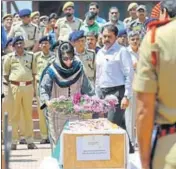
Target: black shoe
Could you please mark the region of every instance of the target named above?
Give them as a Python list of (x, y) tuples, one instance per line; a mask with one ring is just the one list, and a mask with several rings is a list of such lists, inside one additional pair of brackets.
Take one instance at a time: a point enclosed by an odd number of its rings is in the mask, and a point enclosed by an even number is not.
[(27, 144), (26, 140), (25, 139), (21, 139), (19, 142), (19, 144)]
[(48, 144), (47, 139), (42, 139), (40, 142), (40, 144)]
[(16, 150), (17, 149), (17, 145), (16, 144), (12, 144), (11, 146), (11, 150)]
[(33, 143), (29, 143), (28, 145), (27, 143), (27, 148), (30, 149), (38, 149), (38, 147)]
[(128, 153), (133, 154), (135, 153), (135, 151), (134, 146), (130, 145), (130, 152)]
[(48, 137), (47, 140), (47, 144), (50, 144), (50, 141)]

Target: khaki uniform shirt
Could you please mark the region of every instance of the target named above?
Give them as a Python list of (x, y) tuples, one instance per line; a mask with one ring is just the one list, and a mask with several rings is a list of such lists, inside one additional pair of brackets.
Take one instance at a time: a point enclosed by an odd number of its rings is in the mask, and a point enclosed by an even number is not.
[(25, 41), (25, 48), (32, 48), (34, 46), (35, 42), (39, 40), (39, 30), (37, 26), (31, 23), (27, 24), (29, 25), (25, 25), (22, 23), (20, 23), (18, 24), (13, 27), (12, 28), (8, 36), (8, 37), (23, 36), (23, 37)]
[(85, 72), (87, 76), (91, 81), (94, 80), (95, 74), (95, 68), (94, 64), (95, 58), (95, 52), (91, 50), (87, 49), (86, 49), (84, 53), (80, 54), (76, 52), (76, 56), (80, 57), (79, 58), (83, 63), (85, 70)]
[(36, 53), (35, 52), (35, 57), (36, 67), (37, 65), (36, 70), (37, 68), (36, 80), (39, 81), (40, 79), (40, 77), (43, 71), (46, 67), (46, 66), (54, 61), (55, 57), (55, 53), (51, 52), (50, 51), (49, 55), (43, 55), (45, 54), (41, 51)]
[(26, 52), (25, 50), (24, 56), (17, 56), (15, 52), (13, 52), (5, 56), (5, 58), (3, 66), (3, 72), (4, 76), (9, 76), (9, 81), (16, 81), (20, 82), (31, 81), (33, 80), (33, 75), (37, 74), (36, 73), (36, 65), (34, 57), (34, 54), (31, 52)]
[[(176, 40), (176, 20), (175, 20), (165, 25), (160, 27), (156, 31), (155, 44), (151, 44), (151, 32), (148, 32), (143, 41), (140, 50), (139, 56), (139, 61), (137, 67), (137, 73), (134, 80), (134, 90), (138, 92), (149, 93), (157, 93), (157, 102), (156, 123), (163, 123), (168, 124), (176, 122), (176, 46), (175, 48)], [(151, 62), (151, 52), (155, 50), (159, 53), (158, 59), (156, 67)]]
[(71, 33), (74, 31), (79, 30), (82, 25), (83, 25), (83, 21), (81, 19), (77, 18), (74, 17), (72, 21), (70, 22), (67, 21), (66, 17), (65, 17), (58, 19), (56, 23), (58, 38), (58, 40), (68, 41), (69, 35)]

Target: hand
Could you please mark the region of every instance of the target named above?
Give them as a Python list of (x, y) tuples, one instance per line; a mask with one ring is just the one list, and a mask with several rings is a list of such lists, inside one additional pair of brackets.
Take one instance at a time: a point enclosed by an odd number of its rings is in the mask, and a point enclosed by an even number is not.
[(49, 101), (47, 101), (46, 104), (48, 108), (51, 106), (51, 102)]
[(133, 63), (133, 67), (135, 70), (137, 66), (137, 62)]
[(128, 101), (127, 97), (123, 97), (122, 101), (121, 102), (121, 109), (126, 109), (127, 108), (129, 104), (129, 99)]

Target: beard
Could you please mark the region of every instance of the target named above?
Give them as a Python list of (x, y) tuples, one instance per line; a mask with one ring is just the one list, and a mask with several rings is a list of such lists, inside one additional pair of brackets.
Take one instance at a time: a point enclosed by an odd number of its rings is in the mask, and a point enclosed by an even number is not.
[(91, 14), (97, 16), (99, 14), (96, 12), (90, 12)]
[(69, 13), (66, 13), (65, 15), (66, 17), (70, 17), (74, 14)]
[(115, 22), (116, 21), (118, 21), (118, 17), (114, 16), (113, 17), (112, 15), (111, 20)]

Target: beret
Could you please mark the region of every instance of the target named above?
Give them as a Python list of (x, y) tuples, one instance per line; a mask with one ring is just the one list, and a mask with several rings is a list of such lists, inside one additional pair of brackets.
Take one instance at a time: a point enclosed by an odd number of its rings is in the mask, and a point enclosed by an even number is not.
[(120, 37), (124, 35), (127, 35), (127, 33), (126, 29), (120, 29), (118, 33), (118, 37)]
[(9, 17), (13, 18), (12, 14), (5, 14), (2, 19), (3, 20), (7, 18), (8, 17)]
[(130, 3), (127, 9), (127, 11), (129, 11), (133, 8), (137, 8), (138, 6), (138, 4), (133, 2), (134, 3)]
[(14, 37), (14, 38), (12, 42), (12, 46), (14, 46), (16, 42), (20, 41), (24, 41), (24, 40), (23, 36), (18, 36)]
[(84, 33), (84, 31), (83, 30), (80, 30), (72, 32), (69, 36), (69, 41), (73, 42), (85, 36)]
[(64, 5), (62, 10), (64, 11), (66, 8), (70, 7), (74, 7), (74, 3), (72, 2), (66, 2)]
[(58, 17), (56, 13), (51, 13), (49, 16), (49, 21), (52, 19), (57, 19)]
[(40, 17), (40, 20), (47, 19), (48, 19), (48, 16), (46, 15), (44, 15)]
[(13, 38), (8, 38), (7, 40), (6, 47), (6, 49), (8, 45), (13, 42)]
[(141, 9), (143, 9), (145, 12), (147, 10), (145, 5), (140, 5), (137, 7), (137, 11)]
[(20, 17), (27, 16), (31, 15), (31, 10), (27, 9), (23, 9), (19, 11), (19, 15)]
[(42, 36), (44, 37), (40, 38), (39, 43), (40, 44), (44, 41), (48, 41), (48, 43), (51, 39), (51, 37), (49, 36)]
[(40, 12), (38, 11), (34, 11), (36, 12), (32, 12), (30, 16), (32, 18), (37, 15), (40, 16)]

